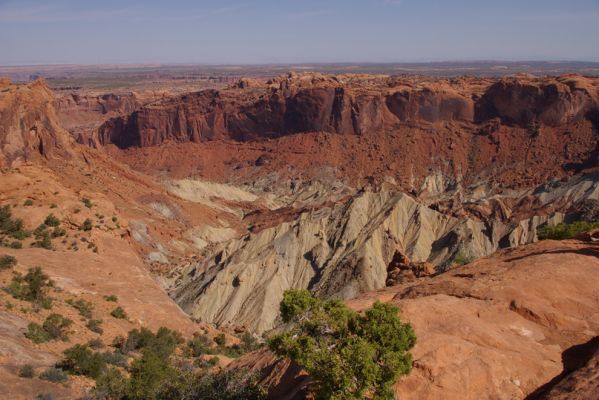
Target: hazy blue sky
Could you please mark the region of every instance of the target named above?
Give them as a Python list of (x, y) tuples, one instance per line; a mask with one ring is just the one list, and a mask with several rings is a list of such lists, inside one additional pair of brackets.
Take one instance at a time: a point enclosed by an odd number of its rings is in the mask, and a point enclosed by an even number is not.
[(300, 0), (142, 1), (0, 0), (0, 64), (71, 63), (147, 63), (152, 62), (243, 63), (330, 62), (383, 62), (499, 59), (527, 60), (568, 59), (599, 61), (599, 0)]

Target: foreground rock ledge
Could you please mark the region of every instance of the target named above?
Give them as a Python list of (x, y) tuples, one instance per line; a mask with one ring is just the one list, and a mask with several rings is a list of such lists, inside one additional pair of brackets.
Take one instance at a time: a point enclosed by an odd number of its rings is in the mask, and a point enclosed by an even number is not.
[[(377, 300), (394, 302), (402, 309), (402, 318), (414, 325), (419, 340), (413, 352), (415, 362), (412, 374), (398, 383), (396, 393), (402, 399), (522, 399), (561, 374), (564, 368), (562, 356), (571, 347), (588, 342), (599, 335), (599, 274), (599, 246), (581, 241), (547, 241), (501, 252), (421, 283), (401, 285), (366, 294), (349, 302), (352, 308), (362, 310)], [(303, 399), (302, 387), (307, 382), (297, 368), (262, 352), (248, 355), (233, 365), (254, 366), (262, 370), (268, 383), (272, 384), (271, 397), (279, 399)]]

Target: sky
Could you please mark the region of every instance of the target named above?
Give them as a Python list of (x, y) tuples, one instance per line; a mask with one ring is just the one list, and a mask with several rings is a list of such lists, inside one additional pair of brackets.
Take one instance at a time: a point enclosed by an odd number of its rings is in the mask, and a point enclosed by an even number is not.
[(85, 0), (0, 0), (0, 65), (52, 64), (159, 63), (246, 64), (287, 63), (469, 61), (476, 60), (564, 60), (599, 61), (599, 0), (252, 0), (171, 0), (167, 1)]

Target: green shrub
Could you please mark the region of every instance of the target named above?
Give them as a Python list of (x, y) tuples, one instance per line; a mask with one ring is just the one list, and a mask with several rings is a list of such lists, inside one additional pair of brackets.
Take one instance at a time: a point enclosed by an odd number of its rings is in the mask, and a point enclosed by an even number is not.
[(87, 218), (80, 227), (81, 230), (86, 231), (91, 231), (93, 227), (92, 221), (88, 218)]
[(64, 351), (64, 358), (59, 365), (62, 369), (76, 375), (82, 375), (97, 379), (107, 368), (106, 363), (101, 354), (94, 352), (84, 345), (78, 344)]
[(118, 301), (118, 297), (115, 295), (105, 295), (104, 298), (104, 300), (111, 302), (116, 302)]
[(3, 255), (1, 256), (0, 257), (0, 270), (4, 270), (12, 268), (17, 264), (17, 260), (15, 257), (8, 255)]
[(47, 301), (46, 292), (46, 288), (54, 286), (53, 285), (52, 281), (50, 281), (48, 276), (43, 273), (40, 267), (29, 268), (27, 275), (23, 276), (19, 273), (14, 273), (12, 280), (7, 290), (14, 298), (31, 302), (40, 305)]
[(186, 373), (182, 372), (178, 373), (176, 379), (165, 381), (158, 389), (158, 393), (156, 397), (162, 400), (172, 400), (184, 398), (205, 399), (234, 400), (240, 399), (247, 400), (259, 400), (266, 399), (266, 390), (258, 384), (258, 376), (256, 373), (241, 369), (229, 369), (213, 373), (205, 370), (202, 374)]
[(219, 333), (214, 339), (215, 343), (219, 346), (225, 346), (226, 342), (226, 337), (224, 333)]
[(168, 359), (179, 344), (184, 343), (180, 333), (164, 327), (161, 327), (155, 334), (148, 329), (143, 327), (140, 329), (134, 329), (129, 332), (126, 340), (121, 341), (117, 345), (122, 354), (126, 354), (131, 351), (149, 351), (155, 354), (164, 360)]
[(213, 354), (213, 349), (211, 348), (212, 342), (209, 337), (205, 335), (195, 334), (194, 337), (187, 342), (187, 353), (191, 356), (198, 357), (204, 354)]
[[(174, 360), (171, 356), (178, 344), (182, 343), (181, 335), (177, 332), (161, 327), (156, 333), (144, 328), (130, 331), (127, 338), (116, 338), (114, 344), (121, 349), (127, 347), (131, 350), (139, 350), (141, 355), (134, 359), (129, 368), (129, 378), (123, 376), (118, 369), (109, 367), (99, 375), (92, 393), (95, 399), (148, 400), (208, 399), (231, 400), (265, 400), (266, 391), (258, 383), (258, 375), (242, 370), (228, 370), (214, 373), (206, 369), (198, 374), (191, 365)], [(121, 367), (127, 367), (127, 358), (119, 352), (107, 353), (102, 354), (105, 362)], [(217, 365), (219, 361), (216, 356), (201, 365), (206, 368)], [(204, 345), (209, 346), (211, 342), (210, 338), (200, 339), (195, 338)]]
[(65, 302), (70, 305), (74, 308), (78, 310), (79, 314), (84, 317), (89, 319), (92, 318), (93, 305), (91, 302), (81, 299), (76, 300), (70, 299), (69, 299)]
[(111, 311), (110, 315), (118, 319), (127, 319), (127, 315), (125, 311), (124, 311), (122, 307), (119, 306), (117, 307)]
[(51, 237), (54, 238), (61, 237), (66, 235), (66, 230), (63, 228), (57, 227), (55, 228), (54, 228), (51, 234)]
[(40, 379), (46, 380), (51, 382), (60, 383), (64, 382), (68, 380), (68, 374), (61, 369), (54, 367), (49, 367), (40, 374)]
[(35, 376), (35, 372), (33, 367), (31, 365), (27, 364), (20, 367), (19, 371), (18, 376), (24, 378), (32, 378)]
[(58, 227), (60, 224), (60, 220), (51, 213), (51, 214), (48, 215), (44, 221), (44, 223), (46, 226), (53, 227)]
[(34, 236), (37, 240), (31, 246), (43, 248), (50, 250), (52, 249), (52, 244), (50, 234), (48, 227), (44, 224), (40, 224), (33, 232)]
[(128, 364), (127, 357), (121, 353), (117, 352), (103, 352), (102, 355), (106, 363), (109, 364), (124, 368), (128, 366)]
[(97, 338), (93, 338), (95, 339), (92, 339), (87, 342), (87, 346), (92, 349), (99, 349), (104, 347), (104, 344), (101, 339)]
[(248, 332), (246, 332), (241, 336), (240, 340), (240, 344), (239, 346), (243, 354), (244, 353), (248, 353), (256, 350), (261, 347), (259, 342), (258, 341), (253, 335)]
[(177, 372), (173, 366), (157, 355), (153, 352), (149, 351), (144, 351), (141, 357), (133, 361), (130, 369), (131, 371), (128, 387), (130, 397), (134, 399), (146, 399), (150, 400), (157, 399), (163, 399), (163, 396), (157, 396), (160, 387), (168, 383), (177, 379)]
[(393, 399), (393, 385), (399, 376), (408, 374), (411, 370), (413, 360), (409, 351), (415, 344), (416, 338), (411, 325), (402, 323), (398, 315), (398, 308), (392, 305), (377, 302), (362, 315), (351, 310), (340, 301), (315, 299), (307, 290), (291, 290), (285, 292), (280, 308), (283, 321), (293, 326), (289, 331), (272, 337), (269, 341), (269, 346), (277, 355), (289, 357), (310, 374), (312, 378), (311, 388), (315, 393), (317, 398), (328, 399), (361, 399), (371, 396), (377, 399)]
[(33, 204), (33, 200), (31, 199), (26, 199), (24, 202), (24, 206), (32, 206)]
[(13, 219), (11, 209), (9, 205), (4, 205), (6, 206), (0, 207), (0, 233), (8, 235), (17, 240), (22, 240), (30, 236), (30, 232), (24, 229), (24, 222), (20, 219)]
[(83, 197), (82, 202), (85, 206), (86, 207), (91, 209), (93, 206), (93, 205), (90, 199), (86, 198), (84, 198)]
[(96, 379), (96, 383), (92, 393), (94, 399), (101, 400), (114, 400), (127, 399), (128, 387), (128, 381), (117, 368), (112, 367), (108, 369)]
[(21, 242), (17, 241), (14, 241), (10, 243), (9, 247), (13, 249), (22, 249), (23, 246)]
[(561, 223), (555, 226), (549, 227), (550, 226), (539, 228), (537, 230), (537, 235), (539, 240), (545, 240), (549, 239), (554, 240), (562, 240), (571, 239), (582, 233), (599, 227), (599, 222), (577, 221), (569, 224)]
[(49, 336), (42, 326), (31, 321), (28, 325), (28, 330), (25, 336), (33, 342), (38, 344), (46, 342), (49, 340)]
[(58, 207), (57, 204), (53, 203), (50, 205), (51, 210), (52, 209), (54, 209)]
[(67, 329), (72, 325), (72, 321), (70, 319), (66, 318), (59, 314), (54, 313), (49, 315), (46, 319), (43, 324), (43, 329), (48, 335), (50, 339), (57, 340), (68, 341), (68, 334)]
[(91, 331), (98, 334), (102, 334), (103, 333), (103, 329), (101, 328), (102, 320), (94, 319), (87, 321), (86, 327)]
[(453, 262), (454, 264), (461, 265), (465, 265), (470, 263), (473, 261), (472, 257), (467, 256), (463, 251), (458, 251), (454, 257)]

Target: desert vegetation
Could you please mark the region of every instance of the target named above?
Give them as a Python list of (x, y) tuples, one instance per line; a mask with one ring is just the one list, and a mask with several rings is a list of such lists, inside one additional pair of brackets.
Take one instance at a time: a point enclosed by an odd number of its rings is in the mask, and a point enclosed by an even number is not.
[(244, 370), (221, 370), (215, 367), (217, 363), (192, 363), (193, 359), (201, 358), (184, 350), (190, 345), (184, 341), (180, 333), (166, 328), (161, 328), (155, 332), (142, 328), (129, 331), (127, 337), (117, 337), (112, 344), (114, 350), (101, 352), (95, 350), (90, 344), (77, 344), (65, 350), (63, 359), (44, 373), (53, 381), (65, 381), (68, 374), (85, 376), (95, 380), (95, 386), (91, 396), (95, 399), (140, 399), (159, 399), (172, 400), (184, 398), (199, 399), (235, 399), (258, 400), (265, 398), (265, 389), (259, 385), (256, 375)]
[(52, 300), (47, 294), (48, 288), (55, 286), (49, 278), (42, 270), (40, 267), (29, 268), (26, 276), (14, 271), (12, 280), (6, 291), (16, 299), (28, 301), (37, 306), (40, 306), (47, 309), (51, 308)]
[(284, 293), (284, 297), (280, 305), (280, 311), (283, 322), (290, 325), (289, 331), (270, 338), (269, 346), (276, 354), (290, 358), (309, 373), (312, 379), (311, 388), (318, 399), (394, 399), (393, 385), (400, 376), (409, 374), (412, 367), (412, 358), (409, 351), (416, 343), (415, 333), (409, 324), (402, 323), (398, 315), (398, 308), (393, 305), (377, 302), (362, 315), (349, 309), (344, 303), (338, 300), (323, 300), (315, 298), (306, 290), (289, 290)]
[(571, 239), (582, 233), (586, 232), (599, 227), (599, 222), (577, 221), (570, 223), (562, 223), (552, 226), (542, 227), (538, 229), (537, 234), (539, 240), (545, 240), (549, 239), (556, 240), (560, 240)]

